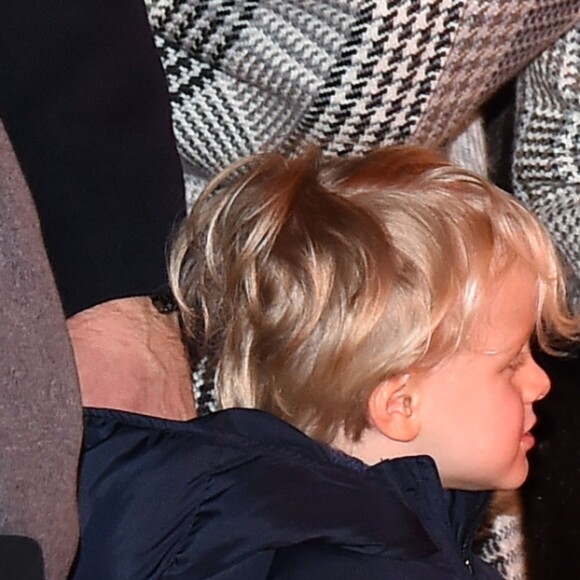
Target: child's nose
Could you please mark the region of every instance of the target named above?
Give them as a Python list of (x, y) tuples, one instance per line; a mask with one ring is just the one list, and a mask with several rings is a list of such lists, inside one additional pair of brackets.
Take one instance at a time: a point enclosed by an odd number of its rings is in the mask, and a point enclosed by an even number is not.
[(551, 386), (551, 381), (544, 369), (538, 365), (534, 359), (530, 356), (529, 360), (522, 370), (521, 376), (524, 400), (531, 403), (543, 399), (549, 393)]

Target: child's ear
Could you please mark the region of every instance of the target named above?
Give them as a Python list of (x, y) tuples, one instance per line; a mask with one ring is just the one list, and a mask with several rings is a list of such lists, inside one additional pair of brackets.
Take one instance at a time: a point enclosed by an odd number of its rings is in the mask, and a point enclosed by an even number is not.
[(409, 442), (414, 440), (419, 433), (420, 427), (418, 412), (418, 396), (410, 386), (410, 374), (402, 374), (391, 378), (378, 385), (371, 394), (368, 404), (369, 419), (372, 425), (384, 435), (393, 440), (401, 442)]

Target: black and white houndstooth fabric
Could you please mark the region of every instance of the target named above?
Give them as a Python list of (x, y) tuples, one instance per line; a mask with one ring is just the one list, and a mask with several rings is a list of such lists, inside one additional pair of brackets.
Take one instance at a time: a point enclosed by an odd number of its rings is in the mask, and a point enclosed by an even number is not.
[(415, 130), (450, 50), (465, 0), (434, 3), (426, 0), (398, 4), (371, 1), (334, 2), (279, 0), (252, 0), (236, 3), (226, 0), (183, 2), (169, 1), (150, 2), (150, 17), (168, 76), (176, 133), (184, 156), (197, 167), (214, 172), (243, 156), (265, 148), (295, 150), (310, 139), (324, 145), (330, 153), (364, 150), (396, 135), (400, 139), (407, 139)]
[(572, 284), (573, 298), (577, 309), (580, 304), (580, 26), (570, 31), (547, 50), (528, 67), (518, 83), (518, 107), (514, 161), (514, 193), (537, 214), (546, 225), (563, 255), (574, 279)]
[(459, 133), (484, 99), (566, 29), (578, 15), (580, 0), (490, 0), (475, 2), (455, 0), (146, 0), (155, 38), (167, 74), (176, 136), (189, 173), (201, 181), (243, 156), (270, 148), (293, 153), (313, 141), (330, 153), (362, 152), (378, 145), (404, 141), (437, 146)]

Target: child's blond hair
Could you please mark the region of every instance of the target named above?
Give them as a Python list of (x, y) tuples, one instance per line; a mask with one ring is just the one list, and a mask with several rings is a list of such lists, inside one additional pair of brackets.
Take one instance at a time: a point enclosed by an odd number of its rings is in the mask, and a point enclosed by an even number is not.
[(391, 147), (361, 157), (324, 160), (316, 150), (292, 160), (268, 153), (241, 162), (213, 181), (196, 204), (175, 243), (171, 263), (172, 287), (181, 309), (187, 337), (216, 356), (216, 382), (222, 406), (257, 407), (281, 417), (318, 440), (331, 442), (340, 428), (355, 441), (367, 426), (367, 402), (371, 392), (382, 381), (413, 368), (434, 366), (468, 342), (474, 319), (489, 282), (518, 259), (528, 265), (538, 277), (538, 299), (536, 335), (541, 348), (553, 352), (561, 338), (571, 338), (579, 328), (567, 310), (562, 268), (543, 225), (516, 201), (478, 175), (455, 167), (434, 152), (417, 148)]

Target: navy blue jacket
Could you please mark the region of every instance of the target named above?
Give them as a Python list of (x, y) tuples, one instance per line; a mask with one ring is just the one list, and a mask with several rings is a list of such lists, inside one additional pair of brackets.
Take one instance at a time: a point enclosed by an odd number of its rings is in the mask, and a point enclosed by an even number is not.
[(471, 553), (471, 542), (488, 494), (443, 491), (434, 463), (428, 456), (389, 460), (372, 467), (317, 443), (285, 423), (265, 413), (251, 410), (231, 410), (183, 423), (106, 410), (87, 410), (85, 443), (80, 480), (81, 544), (74, 580), (117, 579), (308, 580), (408, 580), (497, 579), (498, 574)]

